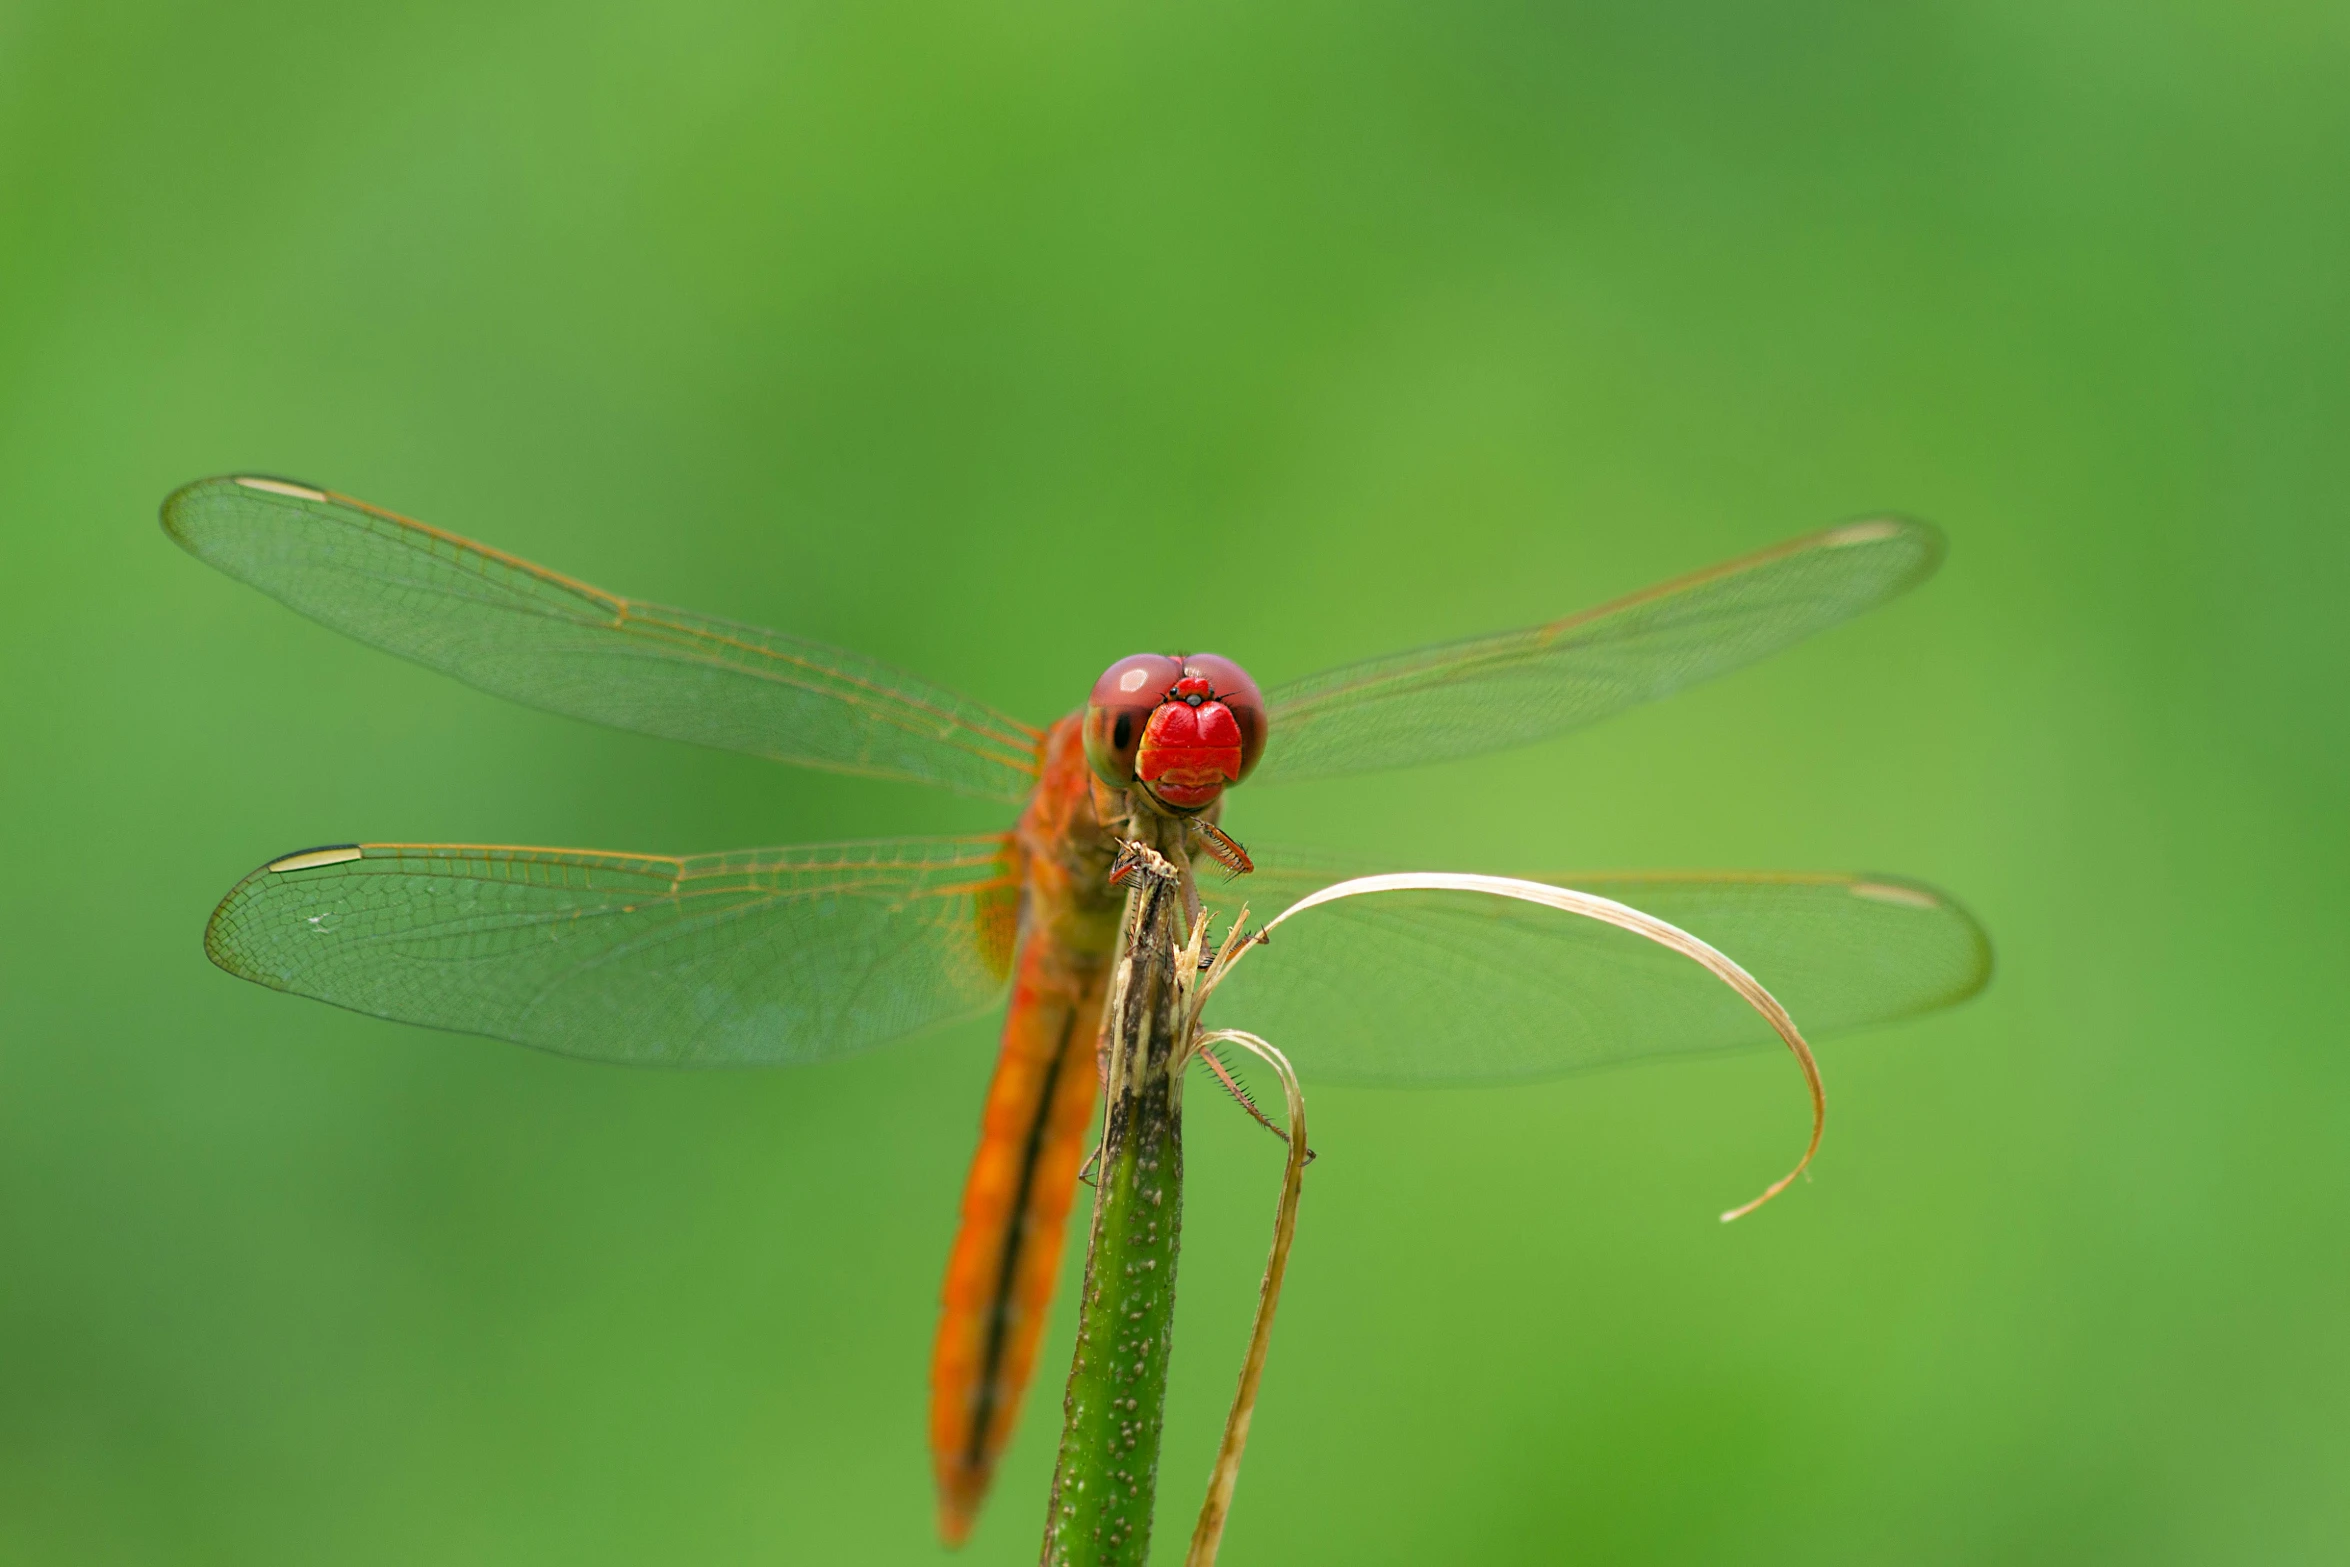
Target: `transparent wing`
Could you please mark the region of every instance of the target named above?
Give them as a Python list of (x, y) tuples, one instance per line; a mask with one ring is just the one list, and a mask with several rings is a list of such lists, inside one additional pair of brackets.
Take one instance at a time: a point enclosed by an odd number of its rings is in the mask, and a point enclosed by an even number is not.
[[(1243, 962), (1210, 1001), (1209, 1022), (1259, 1033), (1282, 1048), (1306, 1079), (1394, 1086), (1456, 1086), (1528, 1080), (1641, 1059), (1779, 1042), (1753, 1010), (1694, 964), (1628, 932), (1533, 905), (1464, 893), (1406, 892), (1354, 898), (1301, 914)], [(1755, 873), (1546, 873), (1530, 878), (1599, 894), (1669, 920), (1729, 955), (1776, 995), (1808, 1035), (1886, 1023), (1960, 1002), (1987, 984), (1993, 960), (1986, 932), (1964, 909), (1938, 891), (1897, 877)], [(1258, 873), (1201, 893), (1225, 917), (1246, 901), (1255, 924), (1356, 869), (1261, 855)]]
[(528, 705), (629, 729), (834, 771), (933, 783), (976, 796), (1023, 800), (1035, 776), (1038, 732), (984, 706), (857, 654), (763, 630), (626, 599), (340, 495), (289, 482), (248, 476), (199, 480), (167, 498), (162, 515), (167, 532), (194, 555), (340, 632)]
[(1474, 755), (1547, 738), (1764, 657), (1901, 593), (1931, 575), (1945, 551), (1940, 532), (1923, 523), (1889, 517), (1832, 528), (1543, 626), (1399, 654), (1342, 667), (1268, 691), (1269, 740), (1252, 783), (1283, 782)]
[(885, 839), (679, 858), (501, 846), (364, 845), (287, 855), (243, 879), (219, 905), (206, 931), (207, 955), (236, 976), (383, 1018), (487, 1035), (592, 1059), (659, 1065), (790, 1064), (840, 1056), (987, 1007), (999, 994), (1015, 938), (1019, 895), (1007, 839), (999, 837)]

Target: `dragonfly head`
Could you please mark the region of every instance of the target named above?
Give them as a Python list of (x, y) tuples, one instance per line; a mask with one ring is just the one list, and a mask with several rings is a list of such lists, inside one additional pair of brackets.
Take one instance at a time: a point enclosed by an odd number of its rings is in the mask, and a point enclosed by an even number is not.
[(1155, 801), (1178, 815), (1192, 815), (1216, 803), (1225, 788), (1244, 779), (1261, 753), (1268, 732), (1264, 705), (1255, 683), (1235, 662), (1218, 656), (1140, 654), (1117, 661), (1097, 681), (1087, 709), (1083, 736), (1088, 760), (1099, 779), (1115, 788), (1141, 787)]

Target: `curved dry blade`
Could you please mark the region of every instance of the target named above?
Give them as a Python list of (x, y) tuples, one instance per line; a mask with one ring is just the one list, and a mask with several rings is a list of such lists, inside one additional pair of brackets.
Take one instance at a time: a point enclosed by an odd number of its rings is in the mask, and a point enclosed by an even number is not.
[(930, 783), (986, 798), (1021, 801), (1035, 779), (1038, 732), (982, 705), (858, 654), (735, 623), (632, 601), (341, 495), (286, 481), (245, 476), (200, 480), (172, 494), (161, 509), (165, 530), (189, 552), (335, 630), (525, 704), (618, 727), (833, 771)]
[[(1209, 1023), (1277, 1037), (1307, 1079), (1393, 1086), (1462, 1086), (1538, 1079), (1611, 1064), (1778, 1042), (1743, 1001), (1673, 954), (1612, 926), (1560, 919), (1537, 906), (1450, 892), (1405, 892), (1334, 904), (1275, 933), (1284, 961), (1241, 964), (1209, 1002)], [(1923, 884), (1887, 876), (1781, 873), (1542, 873), (1529, 879), (1597, 894), (1670, 921), (1736, 960), (1779, 999), (1812, 1036), (1885, 1023), (1952, 1005), (1979, 992), (1991, 974), (1991, 951), (1985, 931), (1957, 902)], [(1244, 890), (1253, 908), (1273, 912), (1356, 871), (1265, 851), (1254, 876), (1230, 889), (1202, 885), (1202, 897), (1228, 917)]]
[(230, 974), (376, 1016), (500, 1038), (579, 1057), (658, 1065), (783, 1064), (829, 1059), (986, 1008), (1000, 994), (1015, 936), (1019, 893), (1005, 837), (884, 839), (680, 858), (502, 846), (365, 844), (285, 856), (245, 877), (222, 901), (206, 930), (207, 955)]
[(1270, 739), (1251, 783), (1283, 782), (1475, 755), (1545, 739), (1755, 661), (1904, 592), (1933, 573), (1945, 551), (1941, 533), (1922, 522), (1884, 517), (1824, 530), (1547, 625), (1379, 658), (1339, 668), (1267, 691)]

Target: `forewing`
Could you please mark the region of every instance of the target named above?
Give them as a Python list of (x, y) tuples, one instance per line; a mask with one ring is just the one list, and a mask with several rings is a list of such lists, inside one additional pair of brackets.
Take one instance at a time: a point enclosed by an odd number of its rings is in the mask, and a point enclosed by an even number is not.
[(1824, 530), (1554, 623), (1347, 665), (1267, 692), (1270, 738), (1252, 783), (1282, 782), (1467, 756), (1545, 739), (1762, 658), (1905, 591), (1933, 573), (1945, 549), (1940, 533), (1924, 523), (1886, 517)]
[[(1395, 1086), (1475, 1085), (1537, 1079), (1599, 1066), (1778, 1041), (1740, 997), (1679, 956), (1618, 928), (1521, 902), (1449, 892), (1398, 892), (1351, 899), (1301, 914), (1243, 962), (1210, 1001), (1210, 1023), (1259, 1033), (1288, 1053), (1306, 1079)], [(1701, 938), (1750, 971), (1811, 1035), (1886, 1023), (1954, 1004), (1980, 991), (1992, 969), (1987, 934), (1965, 909), (1932, 888), (1894, 877), (1755, 873), (1541, 874), (1533, 879), (1598, 894), (1665, 919)], [(1353, 871), (1296, 862), (1268, 865), (1225, 888), (1203, 883), (1203, 897), (1226, 917), (1245, 899), (1256, 923)]]
[(208, 956), (237, 976), (379, 1017), (486, 1035), (592, 1059), (659, 1065), (781, 1064), (831, 1059), (985, 1008), (999, 995), (1014, 941), (1020, 890), (1004, 837), (886, 839), (679, 858), (501, 846), (365, 845), (288, 855), (247, 876), (222, 901), (205, 933)]
[(1035, 777), (1038, 732), (986, 707), (858, 654), (764, 630), (629, 600), (341, 495), (279, 480), (232, 476), (198, 481), (173, 494), (163, 505), (163, 526), (189, 552), (338, 631), (528, 705), (629, 729), (833, 771), (930, 783), (993, 799), (1022, 800)]

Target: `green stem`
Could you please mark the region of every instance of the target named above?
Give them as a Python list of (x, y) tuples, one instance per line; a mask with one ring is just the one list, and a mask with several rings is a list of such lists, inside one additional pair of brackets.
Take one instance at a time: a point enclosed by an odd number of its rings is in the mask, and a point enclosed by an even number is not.
[(1175, 1070), (1187, 1018), (1175, 977), (1175, 950), (1184, 937), (1186, 878), (1182, 863), (1157, 860), (1158, 869), (1143, 868), (1130, 895), (1124, 940), (1106, 1019), (1107, 1100), (1093, 1224), (1079, 1314), (1076, 1354), (1066, 1389), (1064, 1433), (1054, 1479), (1042, 1556), (1045, 1567), (1140, 1567), (1148, 1558), (1172, 1329), (1182, 1198), (1180, 1074)]

